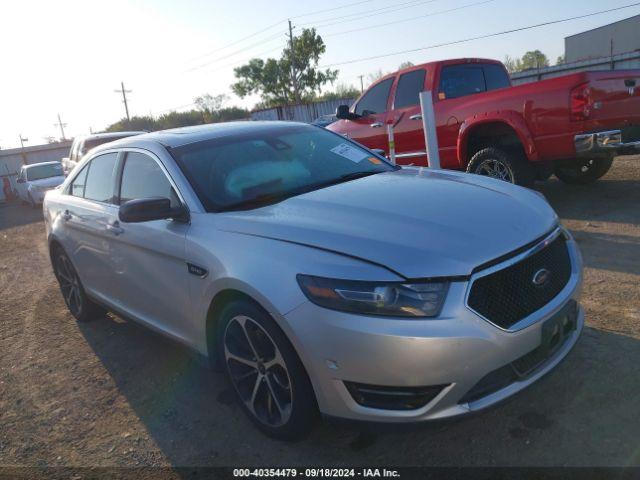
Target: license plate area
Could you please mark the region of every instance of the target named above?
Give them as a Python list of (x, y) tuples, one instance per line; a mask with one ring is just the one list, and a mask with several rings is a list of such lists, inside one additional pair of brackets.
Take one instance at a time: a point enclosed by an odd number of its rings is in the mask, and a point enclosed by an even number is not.
[(543, 323), (541, 330), (541, 341), (539, 346), (535, 349), (512, 363), (512, 366), (519, 377), (525, 377), (529, 375), (554, 354), (565, 342), (577, 328), (577, 302), (571, 299), (561, 310)]

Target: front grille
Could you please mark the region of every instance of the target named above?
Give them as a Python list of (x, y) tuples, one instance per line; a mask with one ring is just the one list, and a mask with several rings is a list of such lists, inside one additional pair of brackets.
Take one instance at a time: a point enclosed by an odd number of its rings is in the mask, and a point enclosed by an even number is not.
[[(537, 252), (510, 266), (475, 280), (472, 284), (468, 299), (468, 306), (476, 312), (499, 327), (507, 329), (550, 302), (568, 283), (571, 273), (571, 263), (564, 235), (559, 236)], [(546, 282), (541, 285), (536, 285), (533, 280), (535, 275), (543, 269), (549, 272)]]

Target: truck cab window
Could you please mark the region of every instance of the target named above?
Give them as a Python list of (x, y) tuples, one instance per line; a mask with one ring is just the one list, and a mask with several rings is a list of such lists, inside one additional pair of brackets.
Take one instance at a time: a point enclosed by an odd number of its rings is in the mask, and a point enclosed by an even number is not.
[(455, 98), (487, 91), (482, 66), (475, 64), (465, 64), (459, 65), (444, 66), (441, 71), (441, 75), (439, 89), (439, 93), (444, 95), (445, 99)]
[(355, 113), (364, 116), (371, 114), (384, 113), (387, 109), (387, 103), (391, 87), (393, 82), (393, 78), (389, 78), (381, 82), (370, 88), (356, 106)]
[(496, 64), (484, 64), (483, 67), (486, 84), (487, 91), (508, 87), (510, 86), (510, 80), (508, 74), (504, 68), (500, 65)]
[(394, 105), (393, 109), (398, 109), (419, 104), (419, 93), (424, 90), (424, 85), (426, 70), (421, 69), (402, 74), (399, 78), (398, 84), (395, 95)]

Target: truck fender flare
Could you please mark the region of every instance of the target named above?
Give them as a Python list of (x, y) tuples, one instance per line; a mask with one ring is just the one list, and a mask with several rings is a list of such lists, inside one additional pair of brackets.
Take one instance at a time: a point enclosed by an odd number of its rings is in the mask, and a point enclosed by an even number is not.
[(538, 160), (538, 155), (534, 140), (524, 119), (519, 113), (511, 110), (498, 110), (487, 112), (470, 117), (466, 119), (461, 123), (458, 134), (457, 147), (457, 155), (461, 166), (466, 165), (467, 159), (467, 152), (469, 136), (478, 126), (490, 123), (501, 123), (508, 126), (515, 132), (523, 146), (525, 154), (529, 160)]

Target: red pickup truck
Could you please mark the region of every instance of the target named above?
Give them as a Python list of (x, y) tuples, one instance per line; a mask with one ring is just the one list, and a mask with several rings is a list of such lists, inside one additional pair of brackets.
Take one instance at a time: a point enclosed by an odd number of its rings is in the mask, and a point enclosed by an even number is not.
[(383, 77), (367, 89), (350, 109), (346, 104), (339, 107), (336, 114), (339, 120), (328, 127), (373, 149), (388, 151), (387, 123), (393, 123), (397, 164), (427, 165), (427, 160), (418, 92), (432, 90), (440, 157), (442, 167), (491, 176), (522, 185), (531, 185), (535, 179), (544, 180), (554, 173), (564, 182), (574, 184), (591, 183), (606, 174), (615, 155), (640, 153), (640, 70), (627, 70), (582, 72), (511, 87), (509, 75), (501, 62), (485, 59), (458, 59), (433, 62), (411, 67)]

